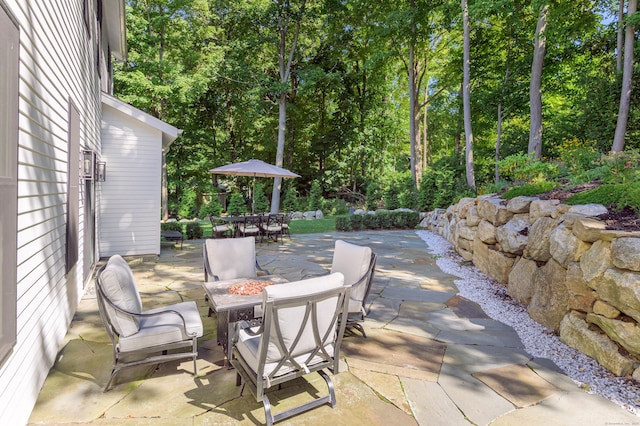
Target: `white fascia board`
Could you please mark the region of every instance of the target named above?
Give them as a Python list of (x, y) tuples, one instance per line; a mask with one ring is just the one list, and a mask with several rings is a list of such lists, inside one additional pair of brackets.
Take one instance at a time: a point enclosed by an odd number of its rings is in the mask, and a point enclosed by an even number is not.
[(104, 92), (102, 92), (102, 103), (121, 112), (162, 132), (162, 149), (166, 152), (173, 141), (183, 133), (183, 131), (151, 115)]

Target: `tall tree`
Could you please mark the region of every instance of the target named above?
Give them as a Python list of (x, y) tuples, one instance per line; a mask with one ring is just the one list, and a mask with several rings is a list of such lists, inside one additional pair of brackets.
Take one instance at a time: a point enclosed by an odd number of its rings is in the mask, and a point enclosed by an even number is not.
[(465, 156), (466, 176), (467, 184), (470, 188), (475, 189), (475, 178), (473, 156), (473, 138), (471, 114), (470, 93), (470, 30), (468, 6), (467, 0), (461, 0), (463, 23), (463, 110), (464, 116), (465, 142)]
[[(287, 97), (288, 97), (292, 63), (295, 55), (300, 31), (300, 27), (305, 8), (306, 0), (302, 0), (298, 8), (293, 7), (290, 0), (278, 0), (277, 25), (279, 40), (279, 48), (278, 59), (280, 83), (282, 87), (279, 98), (279, 106), (278, 139), (276, 157), (276, 165), (282, 168), (283, 164), (285, 143)], [(282, 178), (275, 178), (274, 180), (270, 213), (276, 213), (279, 211), (281, 187)], [(294, 25), (293, 35), (290, 34), (290, 25)], [(289, 38), (291, 38), (289, 47), (286, 45)]]
[(634, 56), (635, 26), (631, 20), (637, 9), (637, 0), (629, 0), (627, 10), (627, 20), (625, 33), (624, 60), (621, 94), (617, 121), (613, 144), (611, 150), (618, 153), (624, 149), (625, 141), (625, 134), (627, 130), (627, 124), (629, 113), (633, 75)]
[(543, 64), (546, 51), (546, 34), (547, 18), (549, 10), (549, 4), (545, 3), (539, 7), (538, 18), (534, 38), (534, 50), (531, 70), (530, 87), (530, 129), (529, 136), (528, 153), (536, 158), (540, 158), (542, 154), (542, 135), (543, 131), (542, 118), (542, 100), (541, 91)]

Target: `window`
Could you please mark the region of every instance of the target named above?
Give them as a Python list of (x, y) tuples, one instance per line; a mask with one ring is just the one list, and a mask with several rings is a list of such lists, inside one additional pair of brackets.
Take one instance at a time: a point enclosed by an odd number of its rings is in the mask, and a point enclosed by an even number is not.
[(68, 165), (67, 204), (66, 237), (66, 273), (68, 273), (77, 262), (79, 253), (78, 246), (79, 211), (79, 191), (80, 169), (80, 115), (77, 109), (73, 103), (69, 100), (68, 147)]
[(19, 28), (5, 8), (4, 2), (0, 0), (0, 201), (0, 271), (0, 363), (5, 361), (16, 343), (17, 293), (17, 166), (18, 160), (17, 149), (18, 145), (19, 61)]

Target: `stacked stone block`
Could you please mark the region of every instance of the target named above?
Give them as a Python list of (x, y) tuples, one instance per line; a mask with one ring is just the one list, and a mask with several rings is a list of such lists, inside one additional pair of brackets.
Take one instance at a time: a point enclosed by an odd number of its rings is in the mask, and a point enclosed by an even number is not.
[(427, 213), (420, 226), (444, 236), (465, 260), (473, 262), (477, 268), (507, 287), (508, 293), (519, 302), (525, 305), (532, 319), (557, 332), (566, 344), (594, 358), (603, 366), (618, 376), (631, 375), (640, 382), (640, 232), (630, 232), (606, 230), (604, 223), (595, 218), (607, 211), (606, 207), (595, 204), (575, 206), (564, 205), (557, 200), (542, 200), (536, 197), (518, 197), (508, 200), (490, 195), (476, 198), (464, 198), (446, 210), (440, 209)]

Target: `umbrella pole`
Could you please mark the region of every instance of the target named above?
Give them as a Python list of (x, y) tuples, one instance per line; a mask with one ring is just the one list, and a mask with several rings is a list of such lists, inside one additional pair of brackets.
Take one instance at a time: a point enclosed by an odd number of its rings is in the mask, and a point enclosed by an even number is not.
[(252, 198), (252, 211), (251, 209), (252, 216), (255, 212), (255, 174), (254, 172), (253, 181)]

